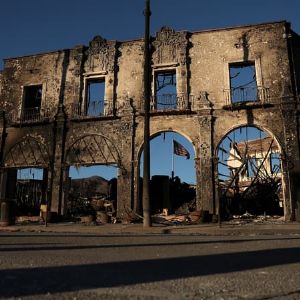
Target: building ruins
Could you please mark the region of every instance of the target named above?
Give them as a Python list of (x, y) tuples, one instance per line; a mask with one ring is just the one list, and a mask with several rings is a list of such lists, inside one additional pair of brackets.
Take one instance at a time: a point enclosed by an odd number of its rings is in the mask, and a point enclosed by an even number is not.
[[(143, 145), (143, 99), (144, 45), (142, 39), (127, 41), (110, 41), (96, 35), (87, 46), (81, 46), (52, 52), (5, 59), (4, 68), (0, 73), (1, 137), (0, 159), (1, 165), (0, 181), (1, 201), (16, 198), (17, 170), (27, 168), (43, 169), (42, 182), (39, 186), (39, 192), (43, 194), (41, 202), (46, 200), (53, 215), (65, 216), (68, 197), (68, 184), (69, 170), (71, 166), (112, 165), (118, 167), (117, 186), (117, 213), (121, 218), (128, 209), (140, 211), (141, 207), (139, 184), (139, 163)], [(150, 129), (152, 138), (160, 132), (172, 131), (181, 134), (192, 143), (195, 153), (196, 187), (196, 203), (199, 210), (208, 211), (210, 215), (218, 215), (218, 209), (222, 196), (220, 189), (220, 147), (226, 136), (238, 128), (252, 127), (257, 128), (271, 137), (279, 154), (281, 175), (283, 212), (286, 220), (300, 220), (299, 167), (299, 104), (300, 72), (300, 38), (291, 28), (289, 22), (282, 21), (262, 24), (194, 32), (176, 31), (164, 26), (151, 40), (152, 87)], [(96, 100), (93, 96), (95, 89), (101, 94)]]

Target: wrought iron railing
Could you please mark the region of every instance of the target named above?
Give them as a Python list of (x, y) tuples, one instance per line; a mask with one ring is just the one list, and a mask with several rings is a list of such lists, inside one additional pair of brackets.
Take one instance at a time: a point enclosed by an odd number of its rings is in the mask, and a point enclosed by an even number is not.
[(46, 120), (49, 119), (50, 115), (50, 109), (48, 108), (35, 107), (22, 109), (21, 114), (17, 113), (19, 112), (12, 112), (8, 114), (8, 118), (9, 122), (16, 123), (30, 123), (41, 122)]
[(180, 110), (184, 110), (189, 108), (188, 101), (187, 97), (185, 95), (171, 94), (163, 94), (161, 95), (157, 95), (153, 97), (152, 97), (151, 101), (150, 106), (151, 111), (165, 111)]
[(111, 115), (113, 110), (112, 107), (112, 103), (104, 100), (98, 100), (96, 101), (90, 101), (88, 105), (86, 106), (82, 103), (73, 103), (67, 106), (67, 110), (71, 117), (74, 118), (82, 118), (97, 117)]
[(226, 103), (226, 105), (229, 105), (237, 103), (254, 102), (269, 103), (269, 97), (270, 99), (269, 90), (270, 89), (260, 86), (256, 87), (247, 87), (233, 88), (224, 90), (224, 94)]
[(28, 122), (32, 121), (34, 122), (42, 120), (41, 119), (41, 108), (39, 107), (35, 107), (31, 108), (27, 108), (22, 110), (21, 115), (21, 121), (25, 122), (30, 121)]

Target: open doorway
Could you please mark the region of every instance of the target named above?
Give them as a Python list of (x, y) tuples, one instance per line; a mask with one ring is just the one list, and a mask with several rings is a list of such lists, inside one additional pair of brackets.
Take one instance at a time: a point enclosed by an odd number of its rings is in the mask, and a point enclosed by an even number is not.
[[(74, 218), (79, 218), (83, 216), (92, 216), (94, 220), (107, 216), (107, 222), (113, 217), (115, 217), (117, 204), (117, 174), (118, 170), (116, 165), (92, 165), (88, 166), (71, 166), (69, 170), (68, 184), (67, 207), (66, 211), (67, 216)], [(99, 222), (103, 222), (103, 220), (98, 220)]]
[(47, 170), (42, 168), (37, 168), (30, 167), (26, 168), (16, 168), (7, 170), (6, 198), (14, 202), (14, 213), (16, 217), (25, 216), (39, 216), (40, 214), (41, 205), (46, 204), (47, 200)]
[[(195, 157), (193, 145), (183, 136), (175, 132), (169, 131), (164, 131), (152, 136), (150, 143), (151, 159), (150, 173), (151, 177), (150, 184), (150, 198), (152, 214), (162, 213), (166, 214), (170, 214), (182, 212), (186, 213), (196, 209), (196, 177), (194, 163), (194, 157)], [(142, 187), (143, 165), (143, 151), (140, 157), (140, 167), (139, 202), (142, 203)]]

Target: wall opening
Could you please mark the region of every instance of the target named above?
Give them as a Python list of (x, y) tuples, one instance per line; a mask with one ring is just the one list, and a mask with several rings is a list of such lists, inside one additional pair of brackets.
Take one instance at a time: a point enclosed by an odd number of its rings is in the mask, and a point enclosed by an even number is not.
[(233, 130), (224, 137), (217, 148), (218, 162), (219, 195), (221, 198), (221, 205), (222, 212), (225, 217), (231, 217), (234, 215), (241, 215), (247, 212), (253, 215), (284, 215), (284, 208), (282, 186), (281, 155), (279, 145), (271, 135), (264, 131), (252, 126), (244, 126)]
[[(167, 214), (178, 213), (188, 213), (196, 209), (196, 176), (194, 162), (194, 152), (193, 145), (184, 137), (176, 132), (166, 131), (158, 134), (152, 137), (150, 142), (151, 160), (151, 166), (150, 198), (152, 214), (163, 213)], [(143, 165), (143, 151), (139, 161), (140, 168), (139, 201), (142, 202), (142, 187)]]
[(251, 102), (258, 101), (257, 83), (256, 78), (256, 71), (254, 62), (244, 62), (240, 63), (233, 63), (229, 64), (230, 87), (231, 103), (247, 102)]
[(176, 70), (169, 70), (165, 71), (161, 71), (155, 72), (155, 82), (154, 86), (155, 90), (154, 101), (153, 107), (154, 105), (154, 110), (160, 111), (169, 110), (176, 110), (178, 107), (177, 102), (177, 98), (176, 75)]
[(42, 95), (42, 85), (33, 85), (31, 86), (25, 86), (24, 89), (23, 105), (22, 110), (21, 117), (22, 121), (32, 121), (39, 120), (40, 116), (41, 105)]
[(117, 205), (117, 175), (118, 169), (116, 165), (91, 165), (89, 166), (70, 166), (69, 175), (67, 182), (67, 188), (68, 192), (66, 204), (66, 208), (67, 216), (74, 218), (77, 218), (88, 215), (92, 216), (94, 220), (100, 223), (103, 223), (103, 217), (107, 218), (107, 222), (112, 221), (115, 217)]
[(41, 207), (42, 204), (46, 204), (47, 200), (47, 169), (29, 167), (27, 168), (12, 168), (6, 170), (6, 181), (5, 198), (13, 202), (14, 204), (14, 212), (16, 216), (39, 216)]
[(90, 79), (86, 79), (86, 95), (85, 110), (85, 114), (88, 116), (100, 116), (104, 114), (105, 90), (105, 79), (103, 78), (94, 78)]

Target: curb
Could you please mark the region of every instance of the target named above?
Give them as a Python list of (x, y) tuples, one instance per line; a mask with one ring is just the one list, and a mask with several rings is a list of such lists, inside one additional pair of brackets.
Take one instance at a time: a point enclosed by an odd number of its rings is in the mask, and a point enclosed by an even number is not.
[(153, 227), (145, 228), (140, 224), (116, 224), (94, 225), (68, 224), (50, 224), (46, 227), (45, 225), (30, 224), (26, 225), (0, 226), (0, 233), (9, 232), (9, 233), (24, 232), (46, 233), (85, 234), (110, 235), (146, 235), (168, 234), (187, 235), (219, 236), (264, 235), (300, 235), (300, 223), (268, 224), (247, 224), (239, 225), (225, 224), (220, 227), (215, 224), (185, 225), (171, 226), (154, 225)]

